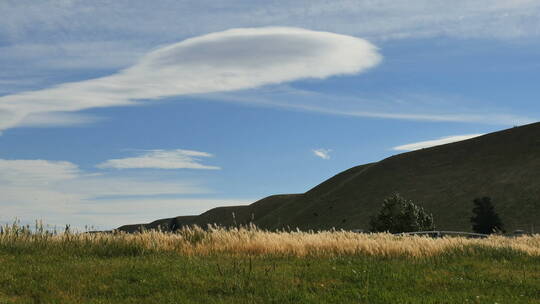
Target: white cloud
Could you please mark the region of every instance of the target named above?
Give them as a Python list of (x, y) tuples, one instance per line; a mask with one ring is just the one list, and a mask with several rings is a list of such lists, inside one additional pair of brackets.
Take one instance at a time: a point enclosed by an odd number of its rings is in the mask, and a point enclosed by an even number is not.
[[(0, 19), (0, 41), (6, 42), (0, 48), (0, 94), (9, 94), (64, 81), (67, 77), (78, 80), (90, 70), (110, 71), (128, 67), (139, 60), (143, 54), (155, 49), (156, 45), (163, 45), (186, 38), (236, 27), (255, 27), (279, 25), (308, 28), (362, 37), (375, 41), (409, 38), (440, 37), (523, 40), (532, 42), (540, 33), (540, 2), (533, 0), (477, 0), (436, 1), (428, 0), (404, 1), (380, 0), (370, 1), (338, 0), (329, 2), (325, 0), (304, 0), (298, 1), (270, 0), (263, 3), (241, 0), (232, 4), (228, 1), (201, 0), (196, 3), (161, 1), (109, 1), (106, 6), (88, 1), (68, 1), (44, 0), (30, 5), (27, 1), (0, 2), (0, 10), (5, 12)], [(125, 87), (127, 70), (133, 76), (134, 69), (128, 69), (118, 74), (80, 85), (60, 85), (54, 89), (36, 92), (23, 96), (15, 95), (0, 97), (0, 103), (5, 104), (7, 100), (18, 99), (17, 105), (0, 105), (0, 130), (20, 125), (26, 115), (37, 112), (64, 111), (76, 111), (93, 107), (130, 104), (135, 99), (151, 99), (172, 94), (166, 90), (161, 91), (158, 84), (151, 96), (144, 94), (152, 85), (148, 83), (141, 90)], [(454, 121), (476, 121), (490, 116), (486, 115), (438, 114), (430, 115), (357, 110), (351, 115), (402, 119)], [(183, 89), (200, 89), (211, 81), (218, 87), (230, 85), (212, 77), (202, 84), (194, 84), (198, 77), (188, 82)], [(496, 121), (520, 118), (511, 116), (498, 115)], [(60, 101), (50, 102), (41, 98), (47, 94)], [(178, 89), (185, 80), (178, 79), (172, 90)], [(191, 67), (175, 65), (190, 73)], [(321, 107), (309, 105), (305, 107), (318, 111)], [(74, 101), (72, 94), (80, 94), (81, 99)], [(333, 107), (323, 107), (322, 111), (329, 112)], [(33, 104), (43, 103), (44, 107), (32, 107)], [(226, 39), (225, 46), (235, 41)], [(342, 115), (350, 111), (334, 111)], [(109, 93), (95, 94), (103, 89)], [(34, 85), (22, 84), (30, 80)], [(214, 55), (204, 51), (201, 55)], [(193, 76), (200, 76), (200, 69)], [(159, 83), (153, 76), (152, 82)], [(214, 18), (218, 11), (220, 18)], [(192, 55), (198, 53), (192, 48)]]
[(114, 168), (118, 169), (141, 168), (170, 169), (211, 169), (215, 170), (221, 167), (204, 165), (199, 162), (201, 157), (210, 158), (214, 155), (204, 152), (176, 149), (178, 150), (156, 150), (146, 151), (135, 157), (131, 157), (125, 158), (108, 160), (96, 166), (99, 168)]
[(325, 159), (325, 160), (330, 159), (330, 152), (333, 150), (320, 148), (319, 149), (315, 149), (311, 151), (315, 154), (314, 155), (320, 158)]
[(161, 180), (151, 176), (141, 175), (126, 177), (107, 174), (90, 174), (83, 171), (75, 164), (64, 161), (32, 160), (10, 160), (0, 159), (0, 204), (2, 211), (0, 215), (0, 223), (12, 221), (16, 217), (27, 222), (42, 218), (46, 223), (58, 225), (70, 224), (80, 227), (87, 225), (96, 225), (102, 229), (115, 227), (124, 224), (141, 222), (164, 217), (198, 213), (210, 208), (225, 204), (245, 204), (251, 202), (246, 200), (226, 200), (203, 198), (171, 198), (171, 196), (209, 194), (210, 190), (193, 183), (176, 180)]
[(158, 49), (146, 55), (136, 64), (113, 75), (85, 81), (63, 84), (49, 89), (27, 92), (0, 97), (0, 130), (4, 130), (21, 124), (27, 116), (41, 113), (78, 111), (84, 109), (134, 104), (136, 100), (148, 100), (171, 96), (238, 90), (285, 82), (305, 78), (324, 78), (334, 75), (358, 73), (376, 65), (382, 60), (374, 45), (362, 39), (332, 33), (311, 31), (297, 28), (271, 27), (269, 28), (235, 29), (196, 37)]
[(485, 134), (467, 134), (465, 135), (457, 135), (439, 138), (439, 139), (424, 141), (413, 143), (397, 146), (392, 148), (393, 150), (400, 151), (410, 151), (417, 150), (450, 143), (461, 141), (480, 136)]
[[(0, 9), (3, 13), (0, 19), (0, 54), (0, 80), (16, 81), (16, 85), (0, 85), (0, 94), (46, 87), (53, 83), (57, 84), (65, 81), (67, 74), (70, 79), (80, 79), (104, 70), (108, 72), (131, 65), (145, 53), (162, 45), (190, 37), (237, 27), (259, 27), (280, 25), (326, 31), (366, 38), (378, 42), (382, 40), (427, 37), (455, 37), (459, 38), (502, 39), (533, 41), (540, 33), (540, 2), (533, 0), (476, 0), (435, 1), (431, 0), (399, 1), (387, 0), (362, 1), (348, 0), (301, 0), (297, 1), (275, 0), (262, 1), (239, 0), (232, 3), (225, 0), (167, 1), (120, 0), (97, 4), (92, 1), (64, 1), (50, 0), (32, 1), (23, 0), (19, 1), (0, 1)], [(34, 85), (20, 85), (31, 79)]]
[(62, 161), (32, 160), (10, 160), (0, 159), (0, 181), (2, 184), (17, 185), (25, 185), (29, 184), (36, 185), (46, 185), (57, 182), (76, 178), (80, 173), (78, 167), (70, 162)]
[[(142, 195), (187, 194), (206, 193), (208, 190), (190, 183), (163, 181), (148, 178), (113, 176), (97, 173), (91, 174), (83, 172), (78, 166), (70, 162), (64, 161), (32, 160), (10, 160), (0, 159), (0, 187), (7, 187), (20, 189), (28, 187), (45, 191), (54, 191), (76, 195), (89, 199), (102, 196)], [(19, 195), (28, 195), (23, 191), (18, 191)], [(3, 195), (7, 194), (2, 190)]]

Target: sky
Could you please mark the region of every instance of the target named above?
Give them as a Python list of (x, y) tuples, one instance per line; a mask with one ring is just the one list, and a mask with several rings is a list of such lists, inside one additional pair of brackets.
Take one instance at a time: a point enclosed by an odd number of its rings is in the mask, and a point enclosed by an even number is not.
[(338, 173), (353, 166), (378, 161), (395, 154), (479, 136), (484, 134), (540, 120), (538, 73), (540, 69), (540, 2), (531, 0), (407, 0), (334, 0), (262, 1), (242, 0), (156, 1), (0, 0), (0, 223), (42, 221), (51, 226), (106, 229), (168, 217), (198, 214), (216, 206), (248, 204), (271, 194), (302, 193)]

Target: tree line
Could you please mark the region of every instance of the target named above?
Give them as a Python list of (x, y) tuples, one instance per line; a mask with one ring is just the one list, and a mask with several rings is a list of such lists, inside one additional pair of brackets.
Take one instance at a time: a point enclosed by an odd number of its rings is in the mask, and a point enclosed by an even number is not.
[[(378, 213), (370, 219), (371, 232), (384, 232), (395, 233), (425, 231), (432, 231), (436, 229), (435, 227), (433, 215), (417, 204), (410, 200), (403, 198), (400, 194), (396, 193), (384, 199), (384, 200)], [(499, 216), (496, 212), (490, 197), (480, 197), (474, 199), (472, 211), (473, 215), (470, 219), (472, 230), (477, 233), (488, 234), (504, 232), (504, 226)]]

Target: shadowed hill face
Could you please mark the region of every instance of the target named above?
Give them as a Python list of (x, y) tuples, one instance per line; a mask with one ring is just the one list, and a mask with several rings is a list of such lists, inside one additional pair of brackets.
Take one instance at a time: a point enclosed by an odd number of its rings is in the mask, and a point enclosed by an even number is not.
[[(196, 224), (204, 226), (209, 223), (232, 225), (232, 211), (238, 224), (252, 221), (262, 228), (274, 229), (288, 227), (306, 229), (328, 229), (333, 227), (347, 229), (368, 229), (369, 218), (377, 212), (386, 196), (397, 192), (421, 205), (434, 215), (437, 229), (469, 231), (472, 201), (475, 197), (490, 196), (507, 230), (522, 229), (528, 230), (533, 226), (540, 230), (540, 123), (513, 128), (464, 141), (396, 155), (379, 162), (351, 168), (331, 178), (302, 195), (283, 195), (266, 198), (248, 206), (216, 208), (194, 218)], [(191, 219), (184, 224), (190, 224)]]

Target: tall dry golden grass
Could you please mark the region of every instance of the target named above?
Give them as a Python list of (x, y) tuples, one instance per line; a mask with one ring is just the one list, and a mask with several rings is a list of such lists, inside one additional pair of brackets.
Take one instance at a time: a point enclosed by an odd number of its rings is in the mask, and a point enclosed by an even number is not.
[(400, 236), (383, 233), (373, 234), (366, 234), (343, 231), (303, 232), (273, 232), (260, 230), (253, 227), (234, 229), (227, 229), (212, 227), (206, 230), (199, 228), (184, 228), (175, 233), (154, 231), (130, 234), (124, 233), (52, 233), (40, 228), (32, 230), (28, 227), (22, 227), (15, 225), (5, 226), (0, 230), (0, 246), (6, 247), (29, 246), (61, 246), (68, 249), (74, 247), (81, 249), (105, 246), (112, 249), (129, 247), (147, 251), (175, 252), (186, 255), (210, 255), (219, 254), (242, 255), (267, 255), (312, 256), (364, 255), (385, 257), (402, 256), (419, 258), (439, 255), (451, 252), (473, 252), (480, 249), (509, 250), (532, 256), (540, 256), (540, 235), (515, 237), (493, 236), (483, 239), (472, 239), (460, 237), (433, 238), (417, 236)]

